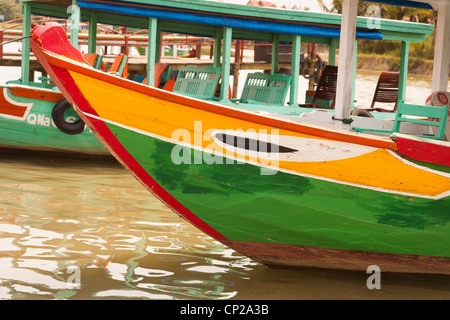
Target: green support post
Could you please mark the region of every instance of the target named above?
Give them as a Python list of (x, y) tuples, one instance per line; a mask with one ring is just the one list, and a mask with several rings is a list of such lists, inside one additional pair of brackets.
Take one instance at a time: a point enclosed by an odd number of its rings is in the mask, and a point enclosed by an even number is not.
[(232, 33), (232, 29), (228, 27), (223, 27), (223, 49), (222, 64), (221, 89), (221, 101), (225, 102), (229, 102), (229, 81), (230, 75), (231, 53)]
[[(22, 40), (22, 49), (21, 72), (21, 79), (23, 85), (29, 85), (30, 65), (30, 39), (26, 38)], [(23, 2), (23, 36), (29, 36), (31, 29), (31, 2)]]
[(409, 50), (410, 42), (408, 41), (402, 41), (401, 50), (400, 69), (399, 74), (399, 79), (398, 102), (403, 101), (405, 101), (406, 95), (406, 90), (407, 80), (408, 70), (409, 54)]
[(90, 12), (89, 25), (89, 33), (88, 48), (88, 52), (91, 53), (95, 53), (96, 51), (96, 47), (97, 27), (97, 12), (93, 11)]
[(274, 34), (273, 36), (272, 45), (272, 52), (271, 69), (271, 73), (272, 75), (278, 72), (279, 52), (279, 36), (278, 34)]
[(70, 41), (73, 46), (77, 48), (79, 47), (78, 44), (78, 39), (80, 20), (80, 9), (77, 5), (76, 0), (72, 0), (71, 13), (71, 22), (70, 35), (71, 33)]
[(155, 18), (149, 18), (148, 37), (148, 50), (147, 73), (147, 84), (150, 86), (154, 86), (155, 69), (156, 57), (156, 52), (159, 46), (157, 46), (158, 20)]
[(222, 45), (223, 29), (220, 27), (218, 27), (217, 30), (214, 43), (214, 50), (213, 63), (214, 67), (220, 67), (220, 59), (221, 57)]
[(336, 48), (338, 43), (338, 39), (336, 38), (332, 38), (330, 41), (329, 45), (329, 49), (328, 64), (334, 66), (336, 66)]
[(155, 44), (156, 51), (155, 56), (155, 60), (156, 62), (160, 62), (161, 58), (161, 40), (162, 34), (160, 24), (158, 24), (157, 28)]
[(291, 71), (291, 83), (290, 92), (289, 105), (291, 106), (298, 107), (299, 78), (300, 70), (300, 63), (301, 41), (301, 35), (293, 35), (292, 48)]

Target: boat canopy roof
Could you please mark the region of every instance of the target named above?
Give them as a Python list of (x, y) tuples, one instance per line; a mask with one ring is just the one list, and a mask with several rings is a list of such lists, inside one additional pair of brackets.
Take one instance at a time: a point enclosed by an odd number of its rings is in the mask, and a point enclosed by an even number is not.
[[(78, 0), (77, 4), (81, 9), (81, 19), (88, 21), (92, 11), (97, 12), (97, 21), (100, 23), (148, 29), (148, 18), (158, 18), (161, 31), (215, 37), (218, 27), (229, 27), (233, 29), (233, 38), (238, 39), (272, 41), (274, 33), (279, 34), (279, 41), (291, 41), (293, 35), (302, 35), (302, 42), (321, 43), (328, 43), (331, 39), (340, 37), (341, 15), (277, 8), (265, 8), (219, 2), (199, 0), (174, 0), (170, 1), (150, 0)], [(422, 42), (434, 30), (432, 25), (382, 19), (376, 19), (369, 17), (358, 17), (356, 39), (395, 40), (417, 42)], [(62, 18), (68, 17), (67, 8), (72, 4), (71, 0), (32, 0), (32, 13), (37, 14)], [(378, 0), (382, 1), (395, 1), (393, 0)]]

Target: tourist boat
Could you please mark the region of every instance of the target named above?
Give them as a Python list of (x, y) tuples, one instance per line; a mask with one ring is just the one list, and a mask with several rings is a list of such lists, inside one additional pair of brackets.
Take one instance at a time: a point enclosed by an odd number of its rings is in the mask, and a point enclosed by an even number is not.
[[(356, 19), (356, 0), (344, 0), (343, 16), (260, 8), (254, 8), (206, 1), (102, 1), (78, 0), (78, 6), (85, 12), (95, 12), (98, 19), (112, 15), (119, 21), (148, 26), (150, 38), (148, 60), (148, 85), (142, 84), (101, 72), (85, 64), (79, 51), (70, 45), (62, 28), (53, 22), (31, 30), (31, 48), (61, 91), (89, 127), (124, 167), (150, 191), (175, 212), (210, 236), (240, 253), (268, 266), (283, 267), (315, 267), (365, 271), (370, 265), (377, 265), (383, 272), (398, 272), (450, 274), (450, 175), (448, 163), (437, 163), (432, 159), (412, 159), (414, 152), (402, 152), (400, 146), (412, 141), (421, 146), (423, 154), (434, 148), (443, 160), (448, 160), (449, 142), (439, 137), (431, 137), (429, 118), (440, 118), (439, 133), (445, 127), (447, 114), (417, 115), (403, 119), (404, 110), (448, 110), (448, 106), (427, 108), (424, 101), (417, 106), (403, 103), (409, 42), (426, 38), (431, 31), (428, 25), (380, 20), (375, 29), (367, 28), (367, 18)], [(262, 103), (234, 103), (229, 94), (230, 46), (232, 37), (240, 39), (268, 39), (292, 42), (292, 75), (299, 72), (299, 51), (301, 40), (335, 43), (340, 40), (339, 67), (335, 108), (331, 111), (310, 110), (291, 114), (276, 110), (297, 110), (298, 78), (290, 77), (289, 105), (275, 106)], [(157, 61), (157, 31), (178, 29), (223, 40), (223, 46), (215, 49), (215, 54), (223, 52), (220, 76), (221, 97), (202, 97), (152, 87), (154, 65)], [(399, 108), (394, 121), (350, 115), (354, 64), (355, 38), (396, 39), (402, 42), (402, 67), (400, 75)], [(449, 44), (440, 42), (448, 36), (449, 10), (444, 1), (432, 1), (439, 9), (437, 36), (436, 71), (433, 86), (437, 92), (447, 88), (448, 63), (441, 60), (449, 56)], [(402, 122), (409, 124), (414, 134), (394, 131), (396, 125)], [(430, 5), (431, 1), (391, 1), (398, 4)], [(385, 130), (389, 121), (392, 130)]]
[[(3, 152), (36, 152), (55, 155), (69, 153), (71, 157), (77, 157), (90, 158), (100, 156), (109, 158), (111, 155), (79, 117), (50, 78), (45, 76), (40, 77), (36, 82), (34, 76), (30, 77), (30, 65), (29, 40), (24, 38), (21, 61), (21, 78), (10, 80), (0, 86), (0, 147)], [(31, 11), (24, 11), (23, 34), (29, 34), (31, 23)]]
[(49, 88), (35, 86), (35, 83), (22, 84), (21, 80), (9, 82), (0, 86), (0, 147), (3, 153), (9, 151), (15, 153), (19, 151), (45, 152), (47, 154), (65, 154), (69, 153), (73, 156), (89, 157), (110, 155), (104, 147), (90, 130), (85, 125), (61, 93)]

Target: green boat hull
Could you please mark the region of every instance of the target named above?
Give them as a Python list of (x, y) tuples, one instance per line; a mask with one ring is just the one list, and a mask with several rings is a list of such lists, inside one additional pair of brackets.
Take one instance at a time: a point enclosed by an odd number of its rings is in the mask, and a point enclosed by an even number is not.
[[(82, 155), (109, 155), (109, 153), (90, 130), (86, 127), (80, 134), (68, 134), (63, 132), (57, 128), (52, 118), (52, 111), (56, 103), (52, 101), (48, 101), (29, 97), (16, 96), (11, 93), (8, 84), (4, 86), (0, 86), (1, 94), (8, 96), (2, 100), (15, 105), (29, 106), (29, 111), (22, 117), (12, 117), (4, 113), (0, 113), (0, 147), (10, 149), (30, 150), (37, 151), (70, 153)], [(64, 113), (64, 118), (70, 121), (78, 119), (78, 114), (71, 108)], [(5, 110), (6, 106), (0, 106)]]
[(216, 164), (204, 164), (201, 151), (186, 149), (182, 151), (191, 155), (189, 163), (174, 164), (171, 156), (175, 145), (113, 125), (108, 123), (109, 128), (119, 141), (147, 172), (159, 184), (183, 205), (211, 227), (232, 242), (296, 246), (403, 255), (450, 257), (450, 198), (446, 197), (439, 200), (412, 197), (377, 191), (281, 172), (271, 175), (260, 175), (260, 167), (245, 163), (227, 163), (227, 159), (216, 157)]

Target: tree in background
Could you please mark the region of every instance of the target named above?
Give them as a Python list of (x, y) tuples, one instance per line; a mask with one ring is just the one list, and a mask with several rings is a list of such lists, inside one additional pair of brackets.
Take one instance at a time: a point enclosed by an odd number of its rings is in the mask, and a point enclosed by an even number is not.
[[(421, 9), (399, 6), (376, 3), (369, 2), (363, 1), (358, 1), (358, 16), (370, 16), (373, 12), (372, 13), (369, 7), (376, 6), (380, 9), (381, 18), (396, 20), (407, 20), (415, 22), (419, 22), (428, 23), (433, 22), (436, 18), (436, 12), (431, 10)], [(332, 13), (342, 13), (342, 0), (332, 0), (330, 5), (328, 7), (324, 2), (324, 0), (317, 0), (318, 4), (325, 12)]]
[(22, 12), (21, 7), (22, 9), (22, 4), (17, 1), (19, 0), (1, 0), (0, 5), (0, 15), (4, 15), (5, 17), (5, 21), (7, 21), (17, 19), (22, 17)]
[[(414, 22), (427, 23), (435, 25), (437, 17), (436, 11), (432, 10), (421, 9), (399, 6), (368, 2), (362, 1), (358, 1), (358, 16), (372, 16), (374, 12), (371, 9), (375, 6), (379, 8), (380, 18), (395, 20), (406, 20)], [(358, 40), (358, 52), (362, 53), (385, 54), (395, 56), (400, 56), (401, 44), (397, 41), (384, 41)], [(432, 34), (422, 43), (413, 43), (410, 48), (410, 55), (414, 57), (418, 57), (426, 59), (433, 59), (434, 55), (434, 29)], [(342, 0), (332, 0), (329, 6), (326, 5), (324, 0), (317, 0), (318, 4), (325, 12), (332, 13), (342, 13)]]

